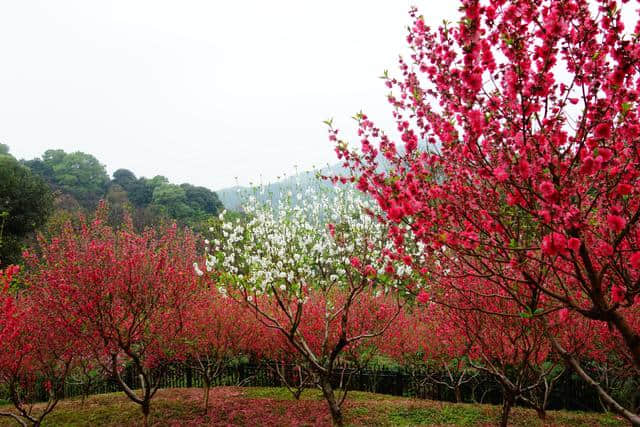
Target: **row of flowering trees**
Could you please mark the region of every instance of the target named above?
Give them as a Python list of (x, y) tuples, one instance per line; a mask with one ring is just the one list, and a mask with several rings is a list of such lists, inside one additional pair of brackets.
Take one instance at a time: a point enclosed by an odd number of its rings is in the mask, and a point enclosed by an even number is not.
[[(460, 396), (460, 388), (480, 371), (490, 374), (502, 388), (505, 403), (504, 420), (515, 402), (527, 404), (543, 415), (553, 384), (562, 372), (561, 358), (545, 338), (545, 329), (532, 319), (506, 317), (486, 318), (483, 313), (466, 309), (477, 294), (450, 293), (446, 305), (433, 303), (438, 289), (425, 287), (424, 272), (412, 268), (425, 250), (422, 244), (408, 245), (399, 254), (395, 247), (403, 237), (378, 220), (376, 208), (346, 188), (332, 195), (311, 190), (273, 206), (248, 200), (245, 220), (222, 218), (206, 243), (204, 263), (200, 263), (196, 239), (190, 232), (170, 227), (135, 234), (129, 225), (116, 230), (104, 222), (104, 209), (98, 211), (95, 219), (64, 227), (61, 232), (26, 255), (27, 264), (20, 275), (14, 266), (3, 272), (0, 342), (4, 351), (0, 357), (0, 381), (17, 410), (4, 413), (24, 425), (38, 425), (55, 407), (67, 380), (98, 375), (114, 378), (128, 397), (139, 406), (146, 424), (164, 367), (185, 363), (200, 372), (204, 381), (203, 406), (208, 409), (209, 388), (228, 360), (246, 353), (275, 362), (272, 366), (297, 396), (304, 387), (316, 386), (322, 391), (335, 424), (343, 424), (342, 406), (353, 370), (343, 371), (344, 365), (363, 366), (375, 355), (382, 355), (400, 362), (434, 366), (433, 375), (428, 380), (447, 385)], [(577, 341), (553, 327), (565, 349), (588, 348), (590, 359), (599, 358), (618, 342)], [(510, 302), (504, 298), (499, 306), (487, 295), (486, 310), (506, 309)], [(123, 371), (128, 368), (139, 374), (135, 384), (125, 382)], [(47, 390), (48, 404), (33, 406), (41, 389)], [(567, 313), (556, 311), (553, 323), (573, 321)]]
[[(243, 353), (299, 365), (299, 377), (305, 386), (316, 385), (322, 390), (336, 424), (342, 424), (341, 404), (345, 399), (349, 378), (344, 378), (341, 396), (335, 394), (336, 365), (350, 360), (360, 364), (385, 348), (385, 337), (402, 311), (401, 290), (418, 287), (408, 260), (391, 254), (383, 227), (364, 212), (363, 205), (351, 191), (331, 200), (314, 194), (275, 207), (248, 202), (245, 222), (221, 220), (219, 239), (205, 240), (207, 253), (203, 264), (193, 233), (172, 226), (135, 233), (130, 223), (116, 229), (106, 223), (106, 207), (99, 208), (93, 220), (63, 226), (60, 232), (25, 254), (26, 265), (21, 275), (15, 266), (3, 272), (0, 336), (3, 351), (0, 357), (0, 381), (17, 410), (4, 413), (24, 425), (37, 425), (55, 408), (67, 379), (96, 374), (115, 379), (129, 399), (139, 405), (146, 425), (164, 367), (177, 363), (189, 365), (201, 373), (205, 383), (203, 399), (207, 409), (209, 388), (225, 362)], [(48, 404), (44, 407), (34, 404), (43, 388), (48, 391)], [(123, 373), (128, 368), (139, 375), (135, 384), (126, 382)]]
[[(338, 362), (362, 363), (375, 352), (405, 363), (420, 354), (425, 362), (441, 361), (437, 373), (448, 372), (444, 382), (460, 395), (460, 387), (480, 371), (490, 376), (501, 386), (504, 403), (501, 424), (507, 425), (510, 409), (518, 402), (535, 408), (543, 419), (553, 386), (564, 372), (566, 351), (581, 351), (581, 355), (592, 360), (616, 351), (620, 341), (613, 339), (595, 339), (589, 335), (589, 325), (567, 311), (552, 309), (541, 323), (537, 317), (542, 314), (537, 308), (524, 310), (499, 288), (491, 289), (483, 277), (458, 277), (455, 288), (448, 288), (433, 279), (433, 271), (442, 265), (441, 257), (430, 257), (428, 246), (417, 238), (407, 224), (386, 221), (379, 207), (347, 187), (337, 187), (331, 193), (310, 189), (290, 193), (276, 205), (259, 203), (256, 198), (250, 198), (245, 205), (246, 220), (221, 218), (219, 239), (213, 239), (206, 248), (206, 267), (221, 293), (230, 297), (250, 311), (261, 325), (274, 333), (273, 339), (283, 341), (287, 358), (304, 366), (311, 383), (321, 389), (336, 425), (343, 425), (342, 407), (349, 381), (334, 383)], [(522, 296), (530, 291), (524, 286)]]
[[(640, 94), (640, 23), (627, 1), (599, 0), (462, 0), (460, 21), (431, 30), (414, 8), (407, 38), (411, 57), (400, 59), (400, 77), (384, 76), (400, 141), (375, 125), (365, 114), (358, 114), (360, 149), (350, 148), (335, 128), (330, 128), (330, 139), (336, 143), (336, 152), (359, 189), (375, 200), (384, 214), (380, 219), (403, 238), (396, 239), (396, 253), (422, 242), (424, 255), (413, 264), (431, 287), (430, 299), (443, 307), (476, 349), (483, 368), (495, 374), (510, 397), (505, 396), (505, 415), (514, 398), (527, 399), (528, 385), (517, 384), (507, 377), (495, 352), (512, 353), (511, 363), (538, 364), (550, 350), (595, 388), (606, 405), (635, 425), (640, 425), (638, 408), (625, 407), (583, 368), (581, 361), (603, 351), (637, 376), (640, 371), (640, 131), (637, 102)], [(533, 370), (529, 375), (534, 381), (542, 372)]]

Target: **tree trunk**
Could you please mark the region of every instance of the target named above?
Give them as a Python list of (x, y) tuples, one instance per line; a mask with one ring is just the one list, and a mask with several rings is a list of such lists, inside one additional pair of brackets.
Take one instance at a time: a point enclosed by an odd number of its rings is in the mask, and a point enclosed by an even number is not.
[(505, 391), (503, 399), (503, 403), (500, 426), (503, 427), (507, 427), (508, 425), (509, 414), (514, 402), (512, 396)]
[(455, 395), (456, 403), (461, 403), (462, 401), (462, 397), (461, 390), (460, 386), (456, 386), (454, 390)]
[(551, 343), (555, 350), (562, 355), (568, 365), (572, 367), (575, 373), (596, 390), (600, 398), (613, 409), (613, 411), (627, 419), (633, 426), (640, 426), (640, 416), (631, 412), (618, 403), (618, 402), (603, 389), (601, 385), (585, 372), (576, 358), (562, 347), (552, 335), (548, 335)]
[(476, 396), (477, 385), (476, 384), (472, 384), (471, 393), (471, 401), (474, 403), (479, 403)]
[(543, 408), (536, 408), (536, 411), (539, 419), (544, 420), (546, 419), (546, 410)]
[(303, 378), (302, 369), (299, 364), (293, 369), (297, 370), (298, 376), (298, 386), (295, 393), (294, 394), (296, 400), (299, 400), (303, 391), (304, 391), (305, 386), (305, 382)]
[(210, 391), (210, 384), (209, 380), (205, 377), (204, 380), (203, 400), (204, 410), (206, 414), (208, 410), (209, 395)]
[(189, 365), (188, 364), (186, 371), (186, 385), (189, 389), (190, 388), (193, 386), (193, 374), (192, 367)]
[(640, 335), (635, 332), (624, 318), (618, 312), (612, 312), (612, 322), (623, 338), (631, 354), (633, 362), (636, 368), (640, 369)]
[(328, 404), (331, 414), (334, 426), (342, 427), (344, 424), (343, 418), (340, 406), (337, 404), (333, 388), (330, 382), (330, 378), (322, 377), (320, 381), (320, 384), (323, 395)]
[(142, 407), (143, 417), (143, 425), (144, 427), (148, 427), (148, 419), (150, 411), (150, 401), (146, 399), (145, 400), (140, 407)]

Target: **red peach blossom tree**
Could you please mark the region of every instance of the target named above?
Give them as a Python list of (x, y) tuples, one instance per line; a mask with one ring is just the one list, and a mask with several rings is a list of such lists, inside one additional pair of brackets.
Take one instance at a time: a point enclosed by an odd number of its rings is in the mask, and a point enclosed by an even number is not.
[[(39, 256), (28, 253), (26, 259), (31, 271), (26, 280), (37, 302), (63, 323), (63, 328), (70, 338), (82, 341), (105, 372), (114, 377), (128, 397), (142, 408), (145, 426), (149, 415), (151, 400), (159, 387), (160, 373), (165, 365), (181, 358), (179, 337), (184, 327), (185, 311), (198, 288), (198, 279), (193, 271), (196, 249), (194, 237), (189, 231), (182, 232), (173, 226), (157, 230), (149, 229), (137, 235), (130, 224), (115, 230), (105, 223), (104, 209), (99, 209), (95, 220), (83, 223), (78, 231), (68, 224), (59, 236), (40, 242)], [(132, 384), (127, 384), (122, 374), (125, 368), (133, 369), (140, 379), (140, 391), (136, 392)]]
[(261, 340), (261, 326), (246, 308), (230, 298), (225, 298), (214, 288), (205, 287), (190, 299), (186, 310), (185, 323), (180, 336), (175, 338), (182, 342), (182, 352), (186, 364), (201, 374), (203, 381), (203, 404), (206, 411), (208, 407), (210, 386), (230, 359), (252, 351)]
[(466, 336), (458, 333), (452, 333), (451, 319), (430, 301), (430, 295), (422, 293), (418, 299), (419, 304), (410, 307), (405, 306), (402, 314), (395, 323), (394, 332), (385, 339), (379, 351), (401, 364), (408, 367), (418, 368), (416, 380), (422, 386), (428, 384), (444, 387), (452, 392), (457, 403), (462, 403), (462, 387), (478, 378), (478, 371), (469, 364), (468, 353), (470, 345)]
[[(547, 337), (548, 330), (544, 323), (533, 317), (523, 319), (519, 316), (493, 315), (485, 313), (489, 311), (500, 313), (514, 310), (508, 306), (515, 303), (504, 293), (500, 299), (500, 288), (494, 290), (492, 296), (481, 298), (477, 295), (482, 292), (490, 293), (491, 285), (478, 280), (477, 288), (473, 290), (474, 284), (471, 280), (465, 279), (467, 292), (450, 291), (441, 296), (449, 302), (442, 304), (433, 304), (428, 318), (438, 318), (444, 327), (440, 334), (445, 337), (455, 337), (463, 343), (462, 347), (470, 366), (493, 377), (501, 387), (503, 398), (501, 425), (506, 427), (511, 409), (518, 401), (534, 408), (543, 420), (546, 415), (546, 407), (553, 387), (564, 371), (562, 359), (553, 353)], [(460, 351), (453, 348), (452, 356)], [(478, 310), (478, 304), (482, 305), (482, 310)]]
[[(610, 333), (618, 335), (635, 368), (640, 368), (640, 331), (633, 322), (632, 309), (640, 303), (640, 125), (638, 121), (638, 98), (640, 94), (640, 41), (637, 15), (633, 15), (635, 28), (626, 29), (622, 14), (633, 14), (626, 1), (548, 0), (462, 0), (460, 21), (431, 30), (414, 9), (407, 39), (411, 52), (409, 61), (400, 60), (401, 77), (384, 76), (401, 142), (397, 143), (363, 114), (358, 115), (361, 151), (350, 150), (334, 128), (329, 131), (339, 157), (351, 171), (359, 189), (375, 198), (391, 224), (402, 224), (401, 230), (411, 230), (405, 241), (420, 240), (439, 262), (427, 266), (429, 281), (445, 288), (457, 288), (459, 278), (480, 278), (499, 287), (515, 302), (507, 315), (541, 316), (562, 308), (610, 326)], [(577, 370), (577, 359), (551, 339), (553, 346)], [(637, 425), (640, 417), (617, 404), (615, 410)], [(602, 398), (611, 399), (601, 388), (597, 389)], [(587, 381), (593, 382), (583, 370), (578, 370)]]
[[(0, 300), (4, 309), (0, 318), (0, 382), (9, 393), (9, 399), (15, 408), (15, 412), (0, 412), (0, 416), (10, 417), (23, 426), (31, 425), (39, 426), (47, 415), (53, 411), (62, 395), (64, 384), (76, 356), (75, 343), (66, 336), (66, 331), (57, 318), (33, 301), (25, 291), (17, 292), (17, 296), (9, 294), (9, 284), (19, 269), (15, 266), (10, 266), (0, 273), (0, 278), (3, 286), (0, 290)], [(44, 389), (48, 395), (44, 407), (38, 408), (33, 404), (42, 398), (39, 394)]]

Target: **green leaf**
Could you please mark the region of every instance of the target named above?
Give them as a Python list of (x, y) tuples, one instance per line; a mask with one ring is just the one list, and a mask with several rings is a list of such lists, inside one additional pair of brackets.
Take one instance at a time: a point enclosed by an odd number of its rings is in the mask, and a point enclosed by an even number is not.
[(415, 88), (414, 86), (413, 91), (413, 95), (415, 100), (419, 102), (421, 101), (421, 94), (416, 86)]
[(621, 105), (623, 113), (627, 113), (631, 108), (631, 104), (627, 102), (625, 102)]

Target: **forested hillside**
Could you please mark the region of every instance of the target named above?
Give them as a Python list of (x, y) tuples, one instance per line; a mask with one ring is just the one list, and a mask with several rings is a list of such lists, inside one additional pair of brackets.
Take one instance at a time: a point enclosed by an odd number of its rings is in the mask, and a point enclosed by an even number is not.
[(128, 212), (136, 229), (140, 230), (163, 222), (175, 220), (178, 224), (198, 228), (222, 210), (223, 206), (215, 192), (207, 188), (186, 183), (180, 184), (171, 183), (166, 177), (159, 175), (149, 178), (136, 176), (134, 172), (126, 169), (117, 169), (112, 176), (108, 175), (105, 165), (92, 155), (82, 152), (67, 153), (62, 150), (48, 150), (39, 157), (28, 160), (19, 160), (12, 156), (8, 146), (0, 144), (0, 233), (2, 244), (0, 248), (0, 259), (6, 262), (16, 262), (25, 243), (38, 230), (43, 231), (78, 214), (92, 214), (101, 200), (107, 201), (109, 211), (109, 222), (113, 225), (120, 225)]

